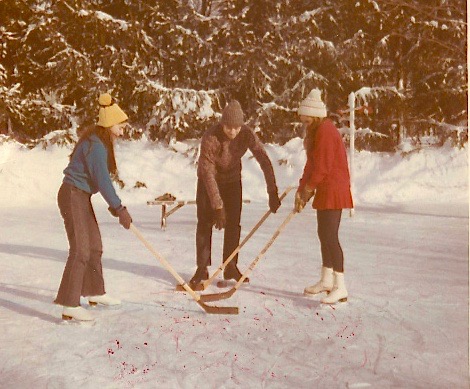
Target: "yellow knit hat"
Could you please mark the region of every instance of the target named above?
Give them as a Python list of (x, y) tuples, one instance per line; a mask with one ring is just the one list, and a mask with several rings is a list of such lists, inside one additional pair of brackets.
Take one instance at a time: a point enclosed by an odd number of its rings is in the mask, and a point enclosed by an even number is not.
[(108, 128), (128, 120), (128, 117), (115, 102), (113, 104), (113, 100), (110, 94), (104, 93), (99, 96), (99, 103), (100, 107), (99, 112), (99, 119), (97, 125), (103, 127)]

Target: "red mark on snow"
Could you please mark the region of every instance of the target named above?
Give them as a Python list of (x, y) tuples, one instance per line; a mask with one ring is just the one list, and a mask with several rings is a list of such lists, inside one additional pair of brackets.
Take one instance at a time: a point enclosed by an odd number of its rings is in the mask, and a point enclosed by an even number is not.
[(273, 314), (271, 310), (265, 307), (265, 309), (272, 317), (273, 315)]
[(366, 365), (367, 361), (368, 360), (366, 351), (364, 351), (364, 360), (362, 366), (363, 367)]
[(336, 334), (337, 338), (339, 335), (339, 337), (343, 337), (343, 335), (348, 326), (346, 326), (341, 330), (339, 330)]
[(176, 344), (176, 351), (178, 351), (179, 339), (178, 335), (175, 334), (174, 337)]

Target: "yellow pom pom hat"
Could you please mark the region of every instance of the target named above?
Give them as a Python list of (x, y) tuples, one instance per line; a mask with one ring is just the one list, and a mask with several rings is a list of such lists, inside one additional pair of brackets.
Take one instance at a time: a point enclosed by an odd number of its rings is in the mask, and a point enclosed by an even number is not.
[(128, 117), (116, 103), (113, 103), (113, 100), (110, 94), (104, 93), (99, 96), (99, 103), (100, 107), (99, 112), (99, 119), (97, 125), (107, 128), (111, 127), (114, 125), (127, 121)]

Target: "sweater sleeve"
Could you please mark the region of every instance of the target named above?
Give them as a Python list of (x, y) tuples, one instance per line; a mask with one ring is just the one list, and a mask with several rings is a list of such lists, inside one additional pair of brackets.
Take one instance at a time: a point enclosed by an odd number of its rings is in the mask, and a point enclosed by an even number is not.
[(319, 128), (317, 133), (314, 150), (313, 151), (313, 157), (312, 161), (313, 167), (310, 177), (307, 179), (305, 184), (309, 186), (311, 189), (315, 189), (331, 171), (334, 162), (335, 152), (334, 134), (331, 132), (337, 130), (333, 127), (328, 126), (324, 126)]
[(250, 130), (250, 135), (249, 148), (258, 162), (263, 172), (267, 186), (267, 192), (270, 193), (277, 192), (278, 188), (277, 187), (275, 176), (272, 164), (261, 142), (257, 136), (254, 132)]
[(86, 158), (86, 162), (90, 177), (91, 180), (111, 208), (116, 209), (121, 206), (121, 201), (116, 192), (111, 180), (107, 163), (107, 150), (101, 142), (91, 141), (90, 144), (90, 150)]
[(210, 135), (206, 135), (202, 137), (201, 146), (198, 171), (199, 171), (199, 176), (204, 183), (213, 209), (219, 209), (223, 207), (223, 201), (221, 197), (216, 179), (216, 173), (217, 169), (216, 166), (217, 140), (215, 136)]

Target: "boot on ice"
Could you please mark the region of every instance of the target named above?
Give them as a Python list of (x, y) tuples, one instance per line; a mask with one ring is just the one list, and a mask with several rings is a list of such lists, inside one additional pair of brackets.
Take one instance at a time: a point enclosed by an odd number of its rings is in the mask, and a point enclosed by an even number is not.
[(202, 281), (207, 280), (209, 277), (207, 267), (198, 267), (194, 275), (189, 282), (189, 287), (194, 290), (197, 290)]
[[(242, 276), (242, 275), (238, 268), (236, 264), (229, 264), (224, 270), (224, 280), (230, 280), (232, 279), (238, 282)], [(245, 278), (243, 282), (246, 283), (250, 282), (249, 281), (249, 277)]]
[(325, 292), (329, 293), (333, 288), (334, 279), (333, 272), (333, 268), (329, 268), (323, 266), (321, 270), (321, 277), (320, 281), (313, 285), (309, 286), (304, 289), (304, 294), (309, 295), (313, 295)]
[(104, 295), (90, 296), (88, 297), (88, 301), (90, 305), (95, 306), (98, 304), (100, 304), (108, 306), (114, 306), (119, 305), (121, 304), (121, 300), (116, 298), (114, 298), (106, 294), (102, 294)]
[(80, 306), (76, 307), (68, 307), (64, 306), (62, 314), (62, 319), (65, 320), (70, 320), (74, 319), (78, 321), (93, 321), (94, 319), (93, 317), (87, 310)]
[(344, 279), (344, 273), (334, 272), (334, 285), (332, 290), (329, 294), (320, 301), (325, 304), (334, 304), (338, 302), (346, 302), (348, 297), (348, 293), (345, 286)]

